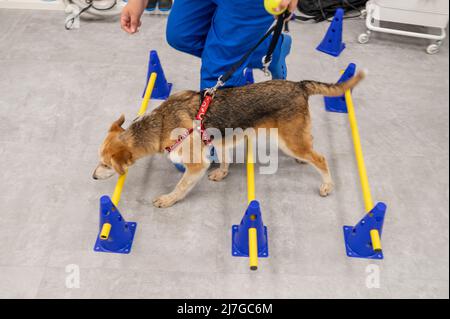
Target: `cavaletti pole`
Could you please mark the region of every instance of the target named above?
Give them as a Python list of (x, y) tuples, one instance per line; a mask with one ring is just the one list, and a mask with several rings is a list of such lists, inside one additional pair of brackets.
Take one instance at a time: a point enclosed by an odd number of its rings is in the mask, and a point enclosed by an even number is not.
[(256, 198), (255, 194), (254, 149), (251, 137), (246, 138), (247, 153), (246, 160), (247, 182), (247, 209), (239, 225), (233, 225), (232, 230), (232, 255), (236, 257), (249, 257), (249, 268), (254, 271), (258, 269), (258, 258), (267, 258), (269, 253), (268, 250), (268, 245), (267, 228), (263, 223), (260, 205)]
[[(374, 203), (372, 198), (370, 186), (365, 163), (361, 144), (361, 140), (358, 127), (357, 120), (355, 113), (353, 101), (350, 89), (345, 94), (351, 130), (354, 144), (355, 156), (358, 168), (359, 173), (362, 192), (365, 205), (366, 212), (369, 213), (374, 207)], [(378, 229), (370, 229), (370, 236), (372, 240), (373, 250), (376, 252), (380, 252), (382, 251), (380, 235)]]
[[(254, 165), (253, 146), (253, 142), (249, 136), (247, 139), (247, 161), (246, 165), (247, 171), (247, 189), (248, 204), (255, 200), (255, 182)], [(257, 229), (253, 227), (248, 229), (249, 247), (249, 266), (251, 270), (258, 270), (258, 252), (257, 233)], [(250, 219), (254, 220), (254, 216), (250, 216)]]
[[(154, 88), (157, 77), (157, 73), (152, 73), (148, 82), (144, 96), (138, 113), (138, 117), (144, 115), (148, 107), (149, 102), (152, 92)], [(117, 207), (120, 201), (121, 196), (127, 175), (127, 171), (126, 173), (120, 176), (117, 181), (111, 200), (113, 205)], [(100, 239), (104, 241), (108, 240), (112, 227), (111, 223), (105, 222), (102, 227), (100, 231)]]
[[(127, 176), (127, 171), (122, 175), (118, 177), (112, 197), (105, 195), (100, 198), (100, 216), (99, 231), (94, 248), (94, 252), (102, 252), (124, 254), (130, 254), (134, 238), (138, 223), (126, 221), (121, 214), (118, 207)], [(156, 51), (152, 50), (150, 53), (145, 88), (139, 110), (137, 114), (139, 117), (144, 115), (148, 108), (150, 99), (160, 99), (164, 100), (168, 98), (171, 92), (172, 84), (167, 82), (163, 69)]]
[[(144, 115), (146, 111), (148, 108), (149, 101), (154, 88), (157, 77), (157, 73), (152, 73), (148, 82), (148, 84), (145, 92), (144, 97), (142, 100), (140, 108), (137, 115), (140, 116)], [(112, 197), (112, 201), (117, 207), (120, 200), (124, 185), (127, 176), (127, 173), (121, 175), (118, 180)]]
[[(366, 214), (360, 222), (355, 226), (344, 226), (344, 237), (346, 248), (347, 256), (356, 258), (379, 259), (384, 259), (381, 242), (381, 237), (387, 206), (383, 203), (378, 203), (374, 206), (368, 176), (363, 154), (357, 120), (351, 91), (349, 89), (345, 94), (346, 110), (348, 114), (354, 147), (355, 157), (359, 174)], [(350, 64), (344, 73), (354, 73), (356, 66), (355, 64)]]

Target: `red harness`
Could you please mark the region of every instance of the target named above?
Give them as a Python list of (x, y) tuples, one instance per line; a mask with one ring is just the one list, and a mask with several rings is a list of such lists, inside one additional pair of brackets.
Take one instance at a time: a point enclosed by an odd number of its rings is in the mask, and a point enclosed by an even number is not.
[[(195, 118), (196, 126), (195, 128), (200, 132), (202, 140), (205, 144), (208, 145), (212, 142), (208, 135), (204, 126), (203, 120), (205, 115), (213, 100), (213, 95), (206, 93), (204, 97), (197, 114)], [(176, 149), (188, 136), (194, 132), (194, 128), (189, 128), (186, 132), (179, 136), (177, 140), (174, 144), (170, 146), (164, 149), (169, 153)]]

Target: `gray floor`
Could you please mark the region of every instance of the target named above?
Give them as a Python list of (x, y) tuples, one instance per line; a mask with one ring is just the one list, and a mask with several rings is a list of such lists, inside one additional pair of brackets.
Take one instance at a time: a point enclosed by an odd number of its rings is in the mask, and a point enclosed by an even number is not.
[[(357, 44), (355, 37), (365, 29), (362, 20), (346, 21), (345, 36), (347, 48), (339, 60), (314, 51), (328, 25), (295, 24), (291, 26), (294, 39), (293, 51), (289, 59), (289, 79), (336, 80), (340, 69), (353, 62), (370, 71), (369, 78), (353, 92), (374, 199), (388, 203), (389, 208), (383, 238), (386, 259), (378, 262), (350, 259), (345, 256), (342, 235), (342, 225), (356, 223), (364, 213), (347, 116), (324, 112), (322, 98), (316, 97), (311, 100), (316, 148), (327, 156), (336, 182), (336, 191), (326, 200), (318, 196), (319, 178), (311, 167), (299, 165), (282, 155), (278, 174), (269, 176), (257, 176), (257, 194), (262, 204), (264, 220), (269, 229), (270, 259), (261, 260), (258, 272), (250, 273), (246, 260), (230, 257), (230, 226), (240, 221), (245, 208), (245, 171), (242, 165), (233, 165), (230, 177), (218, 185), (206, 180), (182, 202), (169, 209), (156, 209), (151, 204), (152, 198), (171, 189), (181, 176), (164, 156), (142, 160), (130, 171), (120, 208), (126, 219), (139, 223), (132, 255), (95, 254), (92, 250), (98, 231), (98, 202), (100, 195), (112, 193), (115, 180), (96, 182), (90, 177), (97, 160), (97, 150), (111, 121), (124, 111), (129, 121), (133, 119), (139, 105), (143, 87), (149, 49), (157, 49), (175, 91), (198, 88), (199, 61), (172, 49), (166, 44), (164, 34), (166, 19), (162, 17), (145, 17), (141, 33), (132, 37), (122, 33), (116, 21), (83, 23), (80, 30), (65, 31), (63, 13), (0, 10), (0, 149), (1, 165), (0, 298), (130, 298), (134, 297), (175, 298), (275, 297), (282, 298), (449, 298), (449, 292), (449, 79), (449, 53), (447, 44), (435, 57), (424, 54), (425, 41), (377, 34), (369, 45)], [(80, 266), (80, 288), (66, 288), (66, 266), (73, 264)], [(368, 266), (374, 264), (380, 269), (380, 287), (369, 289), (366, 285)]]

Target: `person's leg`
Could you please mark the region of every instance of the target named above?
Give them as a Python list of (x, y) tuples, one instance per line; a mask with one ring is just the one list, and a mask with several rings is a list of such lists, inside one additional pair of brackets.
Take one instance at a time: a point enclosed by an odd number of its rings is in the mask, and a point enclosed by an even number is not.
[(272, 61), (269, 66), (269, 70), (271, 73), (273, 79), (281, 79), (285, 80), (287, 77), (287, 73), (286, 58), (289, 54), (291, 49), (292, 39), (290, 35), (286, 34), (282, 34), (275, 50), (272, 57)]
[(173, 2), (172, 0), (158, 0), (158, 9), (163, 12), (168, 11), (172, 8)]
[(150, 12), (155, 10), (156, 9), (157, 1), (159, 0), (149, 0), (147, 4), (147, 6), (145, 10)]
[(199, 57), (201, 57), (205, 46), (206, 37), (211, 27), (211, 21), (216, 10), (216, 5), (213, 0), (176, 0), (173, 4), (170, 14), (168, 18), (166, 33), (167, 42), (174, 48), (180, 51)]
[[(205, 48), (202, 57), (201, 84), (201, 89), (212, 87), (216, 83), (219, 76), (225, 74), (231, 67), (235, 63), (254, 46), (274, 22), (274, 18), (265, 10), (263, 1), (216, 0), (215, 1), (218, 5), (216, 13), (213, 18), (213, 23), (207, 38)], [(249, 59), (234, 75), (226, 84), (226, 86), (240, 86), (245, 85), (245, 78), (242, 71), (248, 66), (254, 68), (258, 68), (262, 67), (261, 60), (266, 53), (270, 44), (271, 36), (264, 43), (259, 46)], [(281, 60), (283, 54), (280, 54), (284, 41), (280, 41), (274, 53), (274, 57), (273, 61)], [(278, 72), (274, 72), (274, 78), (284, 78)], [(284, 50), (285, 56), (289, 53)]]
[[(217, 5), (216, 13), (213, 18), (212, 26), (208, 34), (202, 57), (201, 80), (201, 89), (210, 88), (216, 84), (218, 77), (226, 73), (234, 63), (241, 59), (243, 55), (249, 51), (264, 34), (273, 22), (273, 17), (265, 11), (263, 1), (216, 0), (215, 0), (214, 0)], [(243, 76), (243, 71), (246, 66), (246, 64), (240, 68), (226, 84), (226, 86), (241, 86), (245, 84), (245, 80)]]

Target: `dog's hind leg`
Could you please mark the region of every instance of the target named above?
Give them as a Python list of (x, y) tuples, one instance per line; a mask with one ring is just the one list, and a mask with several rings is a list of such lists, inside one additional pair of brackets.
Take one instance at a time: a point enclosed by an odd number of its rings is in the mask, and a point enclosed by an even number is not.
[(205, 174), (209, 166), (210, 162), (196, 163), (185, 163), (186, 170), (181, 179), (172, 192), (168, 194), (159, 196), (153, 200), (154, 206), (161, 208), (169, 207), (173, 205), (177, 202), (183, 199), (195, 186), (201, 179)]
[(320, 195), (325, 197), (331, 193), (334, 186), (327, 161), (324, 156), (316, 152), (313, 148), (313, 138), (311, 134), (311, 125), (308, 117), (305, 121), (303, 118), (284, 123), (279, 126), (279, 130), (280, 148), (283, 152), (299, 161), (311, 164), (322, 176), (322, 183), (320, 187)]

